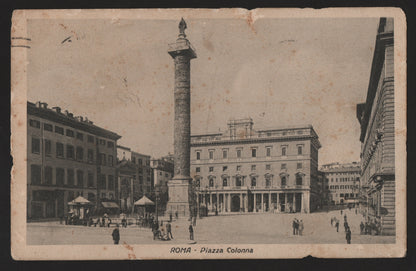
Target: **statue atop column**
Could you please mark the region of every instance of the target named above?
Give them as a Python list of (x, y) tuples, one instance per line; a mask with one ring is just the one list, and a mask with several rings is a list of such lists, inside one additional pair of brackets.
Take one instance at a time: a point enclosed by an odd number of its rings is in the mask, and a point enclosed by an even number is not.
[(184, 38), (186, 37), (185, 30), (187, 27), (185, 20), (182, 18), (180, 22), (178, 28), (179, 26), (179, 36), (180, 38)]

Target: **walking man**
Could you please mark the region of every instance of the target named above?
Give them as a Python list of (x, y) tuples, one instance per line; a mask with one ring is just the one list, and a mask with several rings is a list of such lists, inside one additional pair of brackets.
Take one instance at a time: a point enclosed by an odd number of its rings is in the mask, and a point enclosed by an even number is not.
[(340, 221), (336, 220), (336, 224), (335, 224), (337, 232), (339, 232), (339, 222)]
[(113, 230), (112, 235), (114, 243), (115, 244), (119, 244), (120, 236), (119, 229), (119, 225), (117, 224), (115, 229)]
[(168, 238), (174, 239), (173, 238), (173, 236), (171, 230), (171, 225), (169, 221), (166, 225), (166, 229)]
[(304, 221), (300, 220), (299, 225), (299, 235), (302, 235), (303, 234), (304, 226), (303, 222)]
[(293, 233), (294, 236), (296, 233), (296, 218), (295, 218), (292, 223)]
[(351, 244), (351, 232), (349, 226), (346, 231), (346, 236), (347, 244)]
[(194, 232), (192, 224), (192, 222), (189, 226), (190, 240), (194, 240)]

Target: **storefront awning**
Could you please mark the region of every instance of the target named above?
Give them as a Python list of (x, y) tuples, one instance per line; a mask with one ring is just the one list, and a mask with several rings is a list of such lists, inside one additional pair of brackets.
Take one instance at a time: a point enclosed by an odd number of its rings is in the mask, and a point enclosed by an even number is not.
[(112, 202), (102, 202), (103, 207), (108, 208), (119, 208), (119, 207), (116, 203)]

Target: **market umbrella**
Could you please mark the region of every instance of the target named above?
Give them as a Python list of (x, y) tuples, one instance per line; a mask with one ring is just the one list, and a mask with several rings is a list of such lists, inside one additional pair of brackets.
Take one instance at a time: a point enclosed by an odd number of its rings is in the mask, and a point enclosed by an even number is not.
[(142, 206), (153, 205), (154, 205), (154, 202), (149, 199), (145, 196), (143, 196), (143, 197), (134, 203), (134, 205)]
[(91, 202), (84, 198), (85, 197), (79, 196), (77, 198), (69, 202), (68, 205), (84, 205), (91, 204)]

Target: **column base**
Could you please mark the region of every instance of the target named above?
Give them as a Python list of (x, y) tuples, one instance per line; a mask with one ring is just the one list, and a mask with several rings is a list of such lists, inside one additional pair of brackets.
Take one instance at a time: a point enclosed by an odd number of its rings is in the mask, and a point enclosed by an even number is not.
[(189, 191), (190, 187), (188, 177), (183, 179), (173, 179), (168, 182), (168, 192), (169, 198), (166, 209), (166, 214), (170, 214), (174, 217), (178, 214), (178, 217), (190, 217)]

